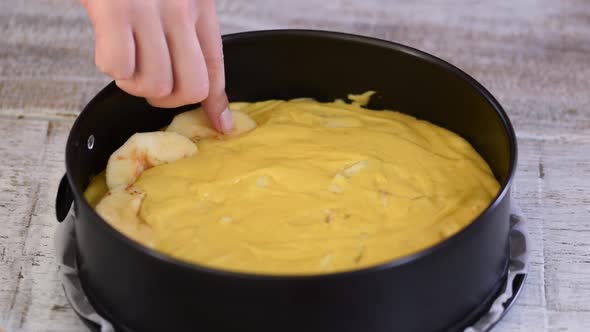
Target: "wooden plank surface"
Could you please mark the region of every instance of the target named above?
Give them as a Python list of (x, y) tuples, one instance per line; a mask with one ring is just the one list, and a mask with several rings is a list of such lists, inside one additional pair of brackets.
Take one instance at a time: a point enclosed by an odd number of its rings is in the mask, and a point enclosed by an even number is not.
[[(521, 299), (494, 331), (590, 331), (590, 125), (590, 2), (586, 0), (450, 1), (316, 0), (226, 0), (217, 2), (223, 33), (274, 28), (315, 28), (356, 33), (401, 42), (437, 55), (465, 70), (489, 88), (505, 107), (515, 126), (519, 142), (519, 165), (513, 193), (529, 218), (532, 246), (530, 276)], [(85, 331), (67, 304), (58, 280), (52, 241), (55, 225), (53, 203), (58, 182), (63, 171), (63, 152), (67, 135), (73, 120), (83, 106), (108, 80), (93, 66), (93, 34), (85, 14), (73, 0), (0, 0), (0, 187), (0, 327), (8, 331)]]

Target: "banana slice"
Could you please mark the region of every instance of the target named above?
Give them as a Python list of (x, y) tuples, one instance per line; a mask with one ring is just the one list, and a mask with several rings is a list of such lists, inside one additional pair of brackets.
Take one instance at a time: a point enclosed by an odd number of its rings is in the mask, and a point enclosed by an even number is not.
[(133, 240), (149, 247), (153, 247), (152, 231), (150, 226), (141, 220), (138, 216), (141, 204), (145, 196), (142, 191), (132, 186), (119, 186), (109, 191), (96, 206), (96, 210), (99, 215), (115, 228), (122, 233)]
[[(175, 132), (192, 140), (196, 140), (204, 138), (216, 137), (221, 136), (210, 124), (204, 111), (200, 108), (198, 109), (182, 113), (174, 117), (174, 118), (166, 130), (168, 132)], [(232, 111), (234, 130), (226, 136), (236, 136), (250, 131), (257, 127), (256, 122), (247, 115), (239, 111), (233, 110)]]
[(190, 140), (183, 136), (173, 132), (147, 132), (145, 133), (137, 133), (132, 136), (117, 150), (112, 154), (108, 161), (106, 169), (106, 179), (108, 188), (113, 189), (117, 187), (130, 185), (134, 183), (144, 170), (156, 166), (194, 155), (198, 150), (196, 145)]

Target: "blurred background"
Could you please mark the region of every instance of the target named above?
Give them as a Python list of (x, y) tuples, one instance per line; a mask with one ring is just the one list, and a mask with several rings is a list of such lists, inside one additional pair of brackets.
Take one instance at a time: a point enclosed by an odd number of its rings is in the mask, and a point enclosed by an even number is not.
[[(511, 1), (425, 0), (421, 1), (361, 0), (215, 0), (223, 33), (278, 28), (306, 28), (332, 30), (366, 35), (399, 42), (439, 56), (471, 74), (492, 92), (506, 109), (515, 127), (519, 142), (519, 167), (513, 192), (530, 220), (532, 247), (530, 275), (523, 295), (496, 331), (590, 331), (590, 325), (590, 193), (590, 0), (527, 0)], [(58, 181), (63, 173), (65, 140), (75, 118), (83, 107), (110, 80), (94, 66), (94, 36), (87, 16), (76, 0), (0, 0), (0, 326), (9, 331), (80, 331), (85, 329), (68, 305), (58, 279), (53, 250), (53, 233), (56, 225), (53, 208)]]
[[(535, 112), (537, 118), (563, 116), (574, 117), (569, 110), (589, 103), (590, 95), (580, 88), (589, 86), (590, 70), (590, 3), (586, 0), (521, 0), (517, 1), (429, 0), (420, 1), (364, 0), (247, 0), (216, 0), (223, 33), (276, 28), (305, 28), (334, 30), (362, 34), (395, 41), (421, 49), (453, 63), (477, 78), (498, 97), (506, 108), (520, 110), (511, 117), (520, 131), (532, 125), (519, 116)], [(56, 115), (54, 109), (60, 109), (59, 116), (75, 115), (92, 95), (109, 81), (95, 68), (93, 31), (85, 13), (75, 0), (0, 0), (0, 106), (3, 114), (19, 112), (26, 117)]]

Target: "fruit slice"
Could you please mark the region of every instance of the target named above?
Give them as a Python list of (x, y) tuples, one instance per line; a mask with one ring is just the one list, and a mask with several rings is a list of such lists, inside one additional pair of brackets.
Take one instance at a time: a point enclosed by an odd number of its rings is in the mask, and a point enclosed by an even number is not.
[(143, 192), (132, 186), (119, 186), (109, 191), (96, 206), (96, 210), (98, 214), (116, 229), (128, 237), (140, 243), (149, 247), (153, 247), (152, 232), (151, 227), (140, 219), (138, 216), (141, 204), (145, 196)]
[[(197, 109), (191, 111), (185, 112), (175, 116), (173, 120), (167, 128), (166, 132), (175, 132), (192, 140), (197, 140), (205, 138), (217, 137), (222, 135), (212, 127), (205, 113), (202, 109)], [(243, 112), (233, 110), (232, 113), (234, 128), (232, 132), (225, 135), (231, 137), (240, 135), (253, 130), (257, 126), (256, 122)]]
[(108, 161), (106, 169), (106, 179), (108, 188), (111, 189), (121, 186), (129, 185), (134, 183), (144, 170), (156, 166), (194, 155), (198, 150), (196, 145), (190, 140), (183, 136), (173, 132), (147, 132), (145, 133), (137, 133), (132, 136), (117, 150), (112, 154)]

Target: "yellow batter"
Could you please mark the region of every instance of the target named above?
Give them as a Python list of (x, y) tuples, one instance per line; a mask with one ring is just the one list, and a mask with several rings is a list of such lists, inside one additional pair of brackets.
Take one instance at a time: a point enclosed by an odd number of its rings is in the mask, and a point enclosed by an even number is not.
[[(142, 174), (135, 185), (146, 193), (138, 216), (151, 227), (154, 249), (179, 259), (225, 270), (271, 274), (317, 274), (368, 267), (413, 253), (437, 243), (461, 230), (486, 208), (499, 190), (499, 185), (487, 164), (467, 142), (456, 134), (427, 122), (394, 111), (372, 111), (360, 107), (369, 94), (355, 98), (353, 105), (342, 102), (320, 103), (306, 99), (287, 101), (273, 100), (254, 103), (233, 103), (230, 108), (238, 109), (252, 117), (259, 126), (243, 136), (225, 139), (205, 139), (198, 142), (199, 153), (191, 157), (149, 169)], [(97, 178), (87, 191), (88, 200), (94, 205), (104, 191), (104, 179)]]

